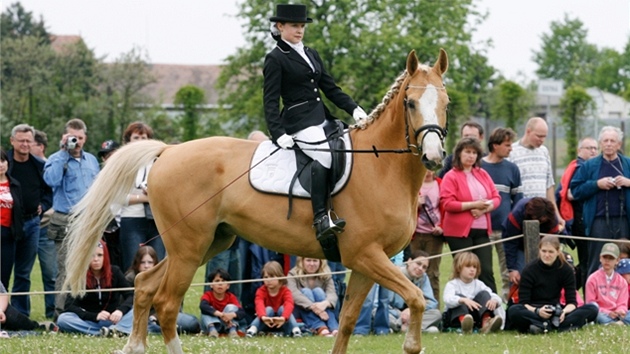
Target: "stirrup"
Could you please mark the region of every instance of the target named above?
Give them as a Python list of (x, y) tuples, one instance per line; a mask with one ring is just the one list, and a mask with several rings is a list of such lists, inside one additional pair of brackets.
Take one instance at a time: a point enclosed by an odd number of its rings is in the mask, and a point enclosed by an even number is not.
[(333, 220), (331, 217), (331, 210), (327, 214), (319, 218), (313, 223), (313, 227), (316, 231), (316, 236), (318, 241), (329, 238), (343, 232), (346, 224), (345, 220), (337, 216), (336, 213), (332, 212), (336, 218)]

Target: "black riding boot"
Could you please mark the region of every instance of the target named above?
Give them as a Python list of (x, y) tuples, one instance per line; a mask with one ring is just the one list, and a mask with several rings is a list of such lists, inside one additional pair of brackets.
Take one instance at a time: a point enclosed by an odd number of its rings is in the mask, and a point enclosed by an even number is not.
[(330, 217), (328, 206), (328, 202), (330, 195), (328, 184), (330, 170), (325, 168), (317, 161), (313, 161), (311, 165), (311, 196), (314, 219), (313, 227), (315, 228), (317, 240), (322, 240), (322, 238), (327, 238), (343, 231), (346, 221), (340, 218), (333, 221)]

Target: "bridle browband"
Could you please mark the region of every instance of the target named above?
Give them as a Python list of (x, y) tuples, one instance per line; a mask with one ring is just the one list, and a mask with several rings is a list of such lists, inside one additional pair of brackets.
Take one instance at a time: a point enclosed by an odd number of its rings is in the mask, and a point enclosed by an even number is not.
[[(403, 100), (404, 105), (405, 123), (406, 126), (405, 131), (405, 137), (409, 150), (415, 155), (420, 155), (421, 153), (424, 140), (429, 133), (436, 133), (442, 142), (443, 142), (447, 135), (448, 131), (448, 119), (446, 120), (446, 124), (444, 128), (437, 124), (430, 124), (424, 125), (417, 129), (415, 129), (411, 123), (407, 106), (408, 102), (406, 94)], [(405, 88), (405, 92), (410, 88), (426, 89), (429, 87), (425, 86), (407, 85)], [(410, 140), (409, 130), (410, 126), (413, 132), (416, 145), (412, 144)], [(418, 141), (418, 136), (424, 131), (426, 131), (419, 143)], [(440, 90), (445, 90), (444, 86), (434, 88)], [(414, 148), (416, 152), (413, 152)]]

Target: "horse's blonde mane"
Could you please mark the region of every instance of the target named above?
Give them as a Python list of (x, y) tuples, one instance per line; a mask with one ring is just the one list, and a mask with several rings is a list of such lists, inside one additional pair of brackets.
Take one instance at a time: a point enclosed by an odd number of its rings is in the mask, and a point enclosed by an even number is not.
[(378, 119), (392, 99), (398, 94), (403, 83), (408, 76), (407, 70), (404, 70), (395, 81), (390, 88), (383, 98), (381, 103), (379, 103), (376, 107), (368, 116), (364, 123), (365, 124), (355, 125), (352, 127), (361, 127), (359, 128), (364, 129), (369, 125), (373, 123), (377, 119)]

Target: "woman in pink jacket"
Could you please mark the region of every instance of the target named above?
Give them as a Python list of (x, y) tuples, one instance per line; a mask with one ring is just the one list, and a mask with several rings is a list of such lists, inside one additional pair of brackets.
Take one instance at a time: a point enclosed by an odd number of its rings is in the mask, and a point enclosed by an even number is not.
[[(491, 211), (500, 204), (500, 197), (491, 178), (487, 172), (479, 167), (482, 154), (481, 142), (474, 138), (462, 138), (455, 147), (453, 155), (453, 168), (444, 176), (441, 186), (441, 198), (440, 203), (445, 213), (442, 225), (445, 238), (452, 252), (476, 245), (488, 243), (491, 232)], [(496, 287), (493, 272), (491, 246), (471, 250), (479, 257), (481, 264), (481, 272), (479, 279), (496, 293)]]

